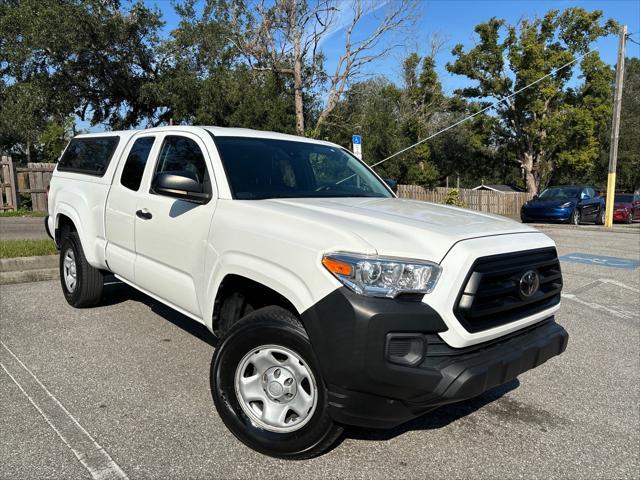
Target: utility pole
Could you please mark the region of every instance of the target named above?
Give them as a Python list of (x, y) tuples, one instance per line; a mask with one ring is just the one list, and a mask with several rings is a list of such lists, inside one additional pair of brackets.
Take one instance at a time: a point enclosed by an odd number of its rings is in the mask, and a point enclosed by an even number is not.
[(614, 96), (612, 125), (607, 186), (605, 227), (609, 228), (613, 225), (613, 212), (615, 196), (617, 156), (619, 133), (619, 127), (621, 112), (621, 107), (623, 83), (625, 52), (625, 46), (627, 34), (627, 26), (625, 24), (621, 29), (619, 39)]

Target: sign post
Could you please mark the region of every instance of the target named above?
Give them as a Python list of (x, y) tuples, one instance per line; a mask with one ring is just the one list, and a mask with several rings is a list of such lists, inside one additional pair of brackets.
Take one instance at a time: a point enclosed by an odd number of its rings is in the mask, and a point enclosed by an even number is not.
[(355, 156), (361, 160), (362, 160), (362, 139), (360, 135), (356, 134), (355, 134), (353, 135), (352, 136), (352, 150)]

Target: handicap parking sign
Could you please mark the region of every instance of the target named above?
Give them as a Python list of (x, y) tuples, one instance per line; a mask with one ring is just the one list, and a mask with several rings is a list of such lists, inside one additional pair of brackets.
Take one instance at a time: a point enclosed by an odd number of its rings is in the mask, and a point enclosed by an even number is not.
[(354, 145), (363, 143), (360, 135), (353, 135), (352, 138), (352, 142)]

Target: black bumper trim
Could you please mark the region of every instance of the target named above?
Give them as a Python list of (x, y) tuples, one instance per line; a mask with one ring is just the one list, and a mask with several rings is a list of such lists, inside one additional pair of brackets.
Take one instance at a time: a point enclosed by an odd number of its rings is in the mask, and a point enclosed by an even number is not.
[(49, 215), (47, 215), (46, 217), (45, 215), (44, 222), (45, 230), (47, 234), (51, 239), (55, 241), (55, 239), (50, 230), (48, 224)]
[[(465, 354), (442, 358), (438, 364), (425, 367), (424, 364), (416, 369), (426, 374), (421, 385), (425, 393), (410, 398), (400, 399), (385, 398), (365, 393), (345, 390), (330, 385), (330, 413), (336, 421), (347, 424), (375, 428), (392, 428), (421, 415), (439, 406), (464, 400), (477, 396), (490, 389), (509, 382), (524, 372), (540, 365), (551, 358), (560, 354), (566, 349), (568, 341), (568, 333), (551, 318), (520, 335), (486, 345), (479, 345), (476, 350)], [(441, 375), (440, 380), (434, 384), (429, 373), (436, 371)]]

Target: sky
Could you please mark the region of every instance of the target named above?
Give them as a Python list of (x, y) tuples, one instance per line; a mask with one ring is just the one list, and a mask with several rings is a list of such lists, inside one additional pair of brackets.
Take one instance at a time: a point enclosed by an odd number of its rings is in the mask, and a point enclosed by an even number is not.
[[(520, 18), (541, 17), (550, 9), (554, 8), (562, 10), (569, 7), (578, 6), (590, 11), (599, 9), (603, 10), (605, 18), (612, 18), (622, 24), (626, 24), (633, 39), (640, 43), (640, 0), (604, 0), (594, 1), (540, 0), (536, 1), (520, 0), (421, 0), (418, 5), (419, 18), (410, 36), (410, 40), (399, 45), (386, 57), (369, 66), (365, 72), (368, 76), (382, 75), (395, 82), (400, 82), (402, 60), (408, 53), (415, 52), (425, 54), (429, 52), (429, 37), (435, 33), (445, 41), (436, 58), (437, 68), (445, 93), (451, 93), (456, 89), (469, 84), (465, 77), (450, 74), (445, 67), (446, 63), (452, 60), (451, 49), (460, 42), (467, 48), (473, 46), (476, 40), (474, 26), (495, 16), (504, 19), (510, 24), (516, 24)], [(342, 8), (332, 33), (322, 44), (321, 48), (326, 56), (325, 64), (329, 72), (334, 70), (336, 61), (344, 47), (344, 29), (339, 26), (349, 23), (352, 0), (340, 0)], [(177, 26), (179, 19), (172, 6), (172, 0), (144, 0), (145, 4), (161, 11), (165, 22), (163, 33), (167, 36)], [(599, 52), (602, 59), (611, 66), (616, 64), (618, 37), (613, 35), (598, 40), (593, 45)], [(373, 28), (376, 23), (376, 17), (384, 13), (386, 2), (394, 0), (369, 0), (373, 6), (372, 11), (364, 17), (361, 26), (364, 33)], [(626, 57), (640, 57), (640, 46), (628, 41)]]

